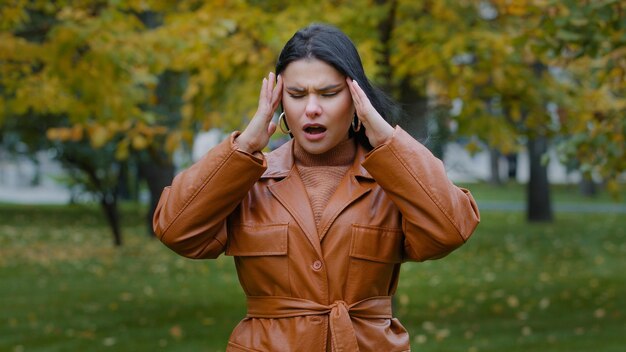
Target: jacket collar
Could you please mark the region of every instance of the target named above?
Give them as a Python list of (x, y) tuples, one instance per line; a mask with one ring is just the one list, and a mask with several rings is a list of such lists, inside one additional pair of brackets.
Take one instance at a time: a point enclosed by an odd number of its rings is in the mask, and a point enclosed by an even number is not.
[[(283, 178), (287, 176), (294, 166), (294, 159), (293, 155), (294, 139), (291, 139), (273, 151), (265, 155), (268, 167), (261, 178)], [(355, 176), (373, 180), (373, 177), (369, 173), (362, 165), (368, 151), (364, 147), (359, 144), (358, 143), (354, 162), (347, 172)]]
[(319, 256), (323, 257), (321, 243), (333, 222), (342, 211), (359, 198), (371, 190), (374, 183), (360, 181), (372, 181), (373, 177), (360, 165), (366, 156), (366, 150), (358, 145), (354, 161), (341, 181), (323, 213), (318, 228), (315, 223), (313, 211), (308, 201), (301, 201), (307, 197), (305, 187), (295, 167), (293, 153), (294, 141), (291, 140), (267, 155), (266, 160), (268, 167), (262, 177), (268, 179), (279, 179), (274, 183), (268, 186), (269, 191), (285, 208), (290, 214), (304, 233), (311, 245)]

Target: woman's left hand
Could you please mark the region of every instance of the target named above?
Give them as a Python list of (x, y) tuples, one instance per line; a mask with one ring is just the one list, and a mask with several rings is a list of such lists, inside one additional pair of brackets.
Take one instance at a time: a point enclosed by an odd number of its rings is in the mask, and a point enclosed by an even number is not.
[(350, 90), (355, 107), (357, 116), (366, 129), (365, 132), (370, 143), (374, 148), (384, 143), (390, 139), (393, 133), (394, 129), (376, 110), (365, 93), (358, 84), (357, 82), (348, 77), (347, 76), (346, 81)]

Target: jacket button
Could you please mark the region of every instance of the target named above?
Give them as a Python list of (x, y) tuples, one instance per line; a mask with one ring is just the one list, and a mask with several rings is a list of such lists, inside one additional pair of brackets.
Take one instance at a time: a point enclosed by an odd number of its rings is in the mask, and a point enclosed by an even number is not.
[(318, 260), (317, 260), (313, 262), (311, 266), (312, 266), (313, 270), (317, 271), (321, 269), (322, 267), (322, 262)]

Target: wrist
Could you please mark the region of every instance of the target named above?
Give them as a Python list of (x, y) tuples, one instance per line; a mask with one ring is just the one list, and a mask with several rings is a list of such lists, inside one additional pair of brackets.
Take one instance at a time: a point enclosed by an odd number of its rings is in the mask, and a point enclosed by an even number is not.
[(255, 147), (252, 146), (245, 135), (245, 130), (244, 132), (235, 138), (234, 141), (235, 147), (239, 150), (247, 153), (252, 154), (257, 151)]
[(376, 136), (376, 145), (372, 145), (373, 147), (377, 147), (388, 142), (392, 138), (394, 130), (394, 129), (391, 125), (387, 124), (385, 125), (387, 126), (381, 126), (382, 128), (377, 131)]

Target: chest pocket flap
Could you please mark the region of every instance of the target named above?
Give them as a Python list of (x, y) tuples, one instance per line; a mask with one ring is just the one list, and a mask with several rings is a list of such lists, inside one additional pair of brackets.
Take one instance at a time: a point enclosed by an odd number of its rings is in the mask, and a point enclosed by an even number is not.
[(273, 224), (269, 225), (263, 224), (244, 224), (233, 227), (229, 234), (228, 243), (225, 254), (231, 256), (269, 256), (286, 255), (288, 251), (288, 224)]
[(352, 241), (350, 251), (350, 256), (356, 258), (364, 259), (377, 262), (386, 263), (399, 263), (402, 261), (403, 245), (403, 235), (401, 229), (396, 229), (358, 225), (352, 225)]

